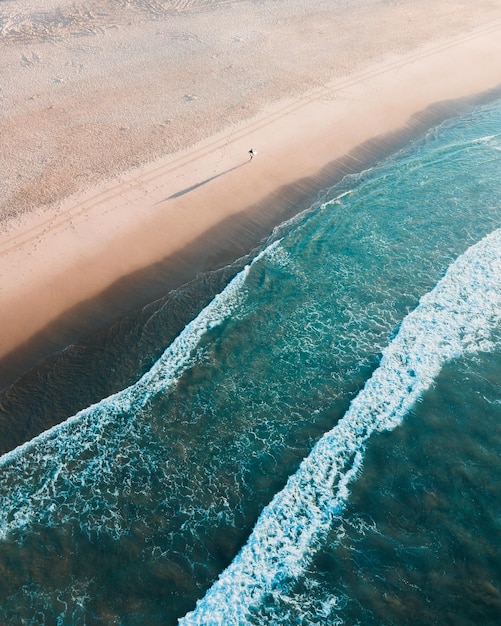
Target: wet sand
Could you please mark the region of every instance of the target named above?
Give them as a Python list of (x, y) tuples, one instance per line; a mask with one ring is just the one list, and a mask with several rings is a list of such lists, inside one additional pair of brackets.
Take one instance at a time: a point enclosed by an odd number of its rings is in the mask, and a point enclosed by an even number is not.
[[(28, 2), (6, 1), (1, 5), (2, 101), (0, 171), (2, 175), (0, 258), (0, 326), (0, 384), (4, 386), (48, 354), (78, 340), (84, 334), (184, 283), (200, 272), (215, 268), (248, 251), (276, 224), (309, 205), (320, 188), (368, 165), (431, 120), (439, 119), (470, 96), (489, 92), (501, 83), (501, 24), (498, 2), (479, 2), (473, 15), (466, 2), (365, 2), (351, 8), (343, 3), (292, 1), (285, 7), (274, 2), (204, 2), (124, 3), (118, 11), (108, 3), (65, 4), (62, 0), (49, 2), (45, 14), (36, 14)], [(258, 150), (251, 162), (247, 150)]]

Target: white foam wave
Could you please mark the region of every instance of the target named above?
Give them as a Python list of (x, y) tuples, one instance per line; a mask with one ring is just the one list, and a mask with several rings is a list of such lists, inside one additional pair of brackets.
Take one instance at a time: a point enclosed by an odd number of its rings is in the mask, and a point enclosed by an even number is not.
[[(136, 416), (154, 395), (174, 385), (182, 374), (196, 360), (196, 349), (205, 333), (220, 324), (231, 315), (236, 315), (240, 305), (245, 299), (245, 281), (252, 265), (265, 255), (272, 254), (281, 241), (277, 240), (269, 246), (238, 274), (180, 334), (152, 367), (137, 383), (87, 408), (4, 455), (0, 459), (0, 540), (12, 530), (22, 528), (34, 521), (53, 524), (52, 513), (56, 508), (60, 520), (62, 515), (62, 506), (53, 507), (55, 497), (63, 500), (70, 517), (74, 513), (80, 518), (88, 517), (88, 524), (97, 528), (103, 525), (101, 506), (96, 502), (96, 513), (99, 517), (93, 518), (92, 502), (79, 502), (79, 488), (88, 487), (98, 481), (106, 481), (107, 475), (112, 481), (113, 469), (110, 459), (123, 444), (135, 450), (135, 441), (146, 426), (136, 422)], [(121, 532), (119, 511), (108, 509), (113, 528), (107, 523), (107, 530), (118, 536)]]
[(195, 624), (207, 626), (218, 624), (232, 625), (254, 623), (253, 617), (263, 604), (283, 592), (304, 573), (315, 551), (335, 520), (340, 518), (349, 493), (349, 486), (361, 468), (366, 442), (373, 432), (391, 429), (398, 425), (415, 402), (433, 382), (444, 363), (465, 353), (492, 349), (491, 333), (501, 323), (501, 230), (496, 230), (467, 251), (452, 264), (444, 277), (433, 290), (422, 298), (417, 308), (405, 318), (396, 337), (384, 352), (380, 365), (340, 422), (320, 440), (284, 488), (263, 511), (246, 545), (194, 609), (179, 622), (185, 626)]

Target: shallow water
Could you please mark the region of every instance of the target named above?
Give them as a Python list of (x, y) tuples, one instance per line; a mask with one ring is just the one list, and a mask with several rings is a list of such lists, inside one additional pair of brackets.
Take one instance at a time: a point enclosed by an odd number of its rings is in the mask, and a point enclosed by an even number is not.
[[(501, 189), (501, 105), (498, 101), (441, 125), (404, 151), (326, 192), (322, 201), (276, 232), (265, 247), (185, 329), (137, 382), (28, 442), (0, 459), (0, 619), (1, 623), (122, 624), (170, 624), (187, 614), (185, 623), (211, 624), (406, 623), (499, 623), (500, 576), (496, 532), (499, 527), (499, 433), (497, 429), (501, 300), (501, 236), (499, 232)], [(114, 368), (123, 366), (119, 353)]]

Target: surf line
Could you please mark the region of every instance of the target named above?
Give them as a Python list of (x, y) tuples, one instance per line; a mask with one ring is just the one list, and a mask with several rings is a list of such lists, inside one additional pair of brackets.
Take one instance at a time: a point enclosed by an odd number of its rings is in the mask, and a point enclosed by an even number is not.
[(319, 441), (286, 485), (263, 511), (244, 547), (192, 611), (179, 621), (181, 626), (218, 624), (237, 625), (252, 623), (265, 599), (267, 605), (288, 592), (291, 585), (303, 575), (312, 558), (336, 520), (340, 521), (349, 493), (349, 486), (361, 469), (367, 440), (374, 432), (392, 429), (399, 425), (410, 408), (431, 385), (445, 363), (464, 354), (491, 350), (496, 346), (490, 338), (492, 331), (501, 324), (501, 229), (493, 232), (471, 247), (453, 263), (435, 287), (421, 299), (417, 307), (403, 321), (396, 337), (383, 352), (381, 363), (338, 424)]
[[(67, 489), (69, 484), (81, 484), (81, 474), (88, 465), (85, 459), (91, 441), (94, 447), (94, 464), (100, 458), (107, 459), (110, 453), (109, 432), (113, 431), (118, 439), (132, 437), (140, 427), (134, 418), (154, 395), (175, 386), (180, 377), (193, 363), (196, 358), (196, 348), (203, 336), (236, 312), (246, 298), (245, 282), (252, 266), (264, 257), (273, 253), (282, 240), (278, 238), (265, 248), (229, 282), (227, 286), (215, 297), (166, 349), (157, 362), (133, 385), (104, 399), (96, 404), (86, 408), (0, 457), (0, 541), (6, 538), (9, 533), (17, 529), (29, 527), (33, 523), (52, 524), (54, 494), (61, 489)], [(82, 519), (82, 511), (75, 509), (74, 513)], [(89, 479), (96, 482), (100, 476), (96, 474)], [(107, 437), (101, 437), (102, 432), (107, 432)], [(116, 511), (117, 520), (121, 512)]]

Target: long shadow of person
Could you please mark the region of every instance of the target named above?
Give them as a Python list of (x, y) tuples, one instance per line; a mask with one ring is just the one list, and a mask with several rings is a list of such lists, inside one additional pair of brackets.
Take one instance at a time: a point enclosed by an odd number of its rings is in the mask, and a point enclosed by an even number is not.
[(195, 184), (171, 195), (160, 202), (162, 202), (177, 198), (191, 192), (200, 187), (207, 184), (212, 181), (233, 171), (238, 169), (247, 163), (244, 162), (225, 171), (215, 175), (201, 182)]

